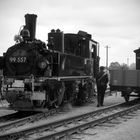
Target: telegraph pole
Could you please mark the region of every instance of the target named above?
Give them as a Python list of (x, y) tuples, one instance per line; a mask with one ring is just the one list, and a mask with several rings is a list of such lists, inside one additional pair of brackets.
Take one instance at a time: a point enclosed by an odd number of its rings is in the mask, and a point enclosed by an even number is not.
[(127, 58), (127, 65), (129, 68), (129, 58)]
[(108, 68), (108, 49), (111, 48), (107, 46), (105, 47), (106, 49), (106, 68)]

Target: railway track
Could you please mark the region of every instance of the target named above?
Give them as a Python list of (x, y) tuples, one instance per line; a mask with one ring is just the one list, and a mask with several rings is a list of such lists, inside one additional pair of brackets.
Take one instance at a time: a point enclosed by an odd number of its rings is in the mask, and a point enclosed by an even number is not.
[[(48, 110), (42, 113), (38, 113), (32, 112), (30, 113), (29, 111), (25, 112), (26, 111), (22, 112), (22, 111), (11, 114), (6, 115), (2, 116), (0, 116), (0, 134), (11, 129), (15, 127), (26, 125), (27, 123), (31, 123), (36, 122), (39, 120), (44, 118), (45, 119), (50, 116), (54, 115), (58, 113), (61, 113), (65, 112), (65, 109), (62, 107), (58, 108), (56, 108), (54, 109)], [(91, 102), (93, 101), (89, 101), (89, 103)]]
[(32, 123), (43, 118), (47, 118), (47, 117), (55, 114), (56, 113), (60, 112), (61, 110), (61, 108), (57, 108), (55, 109), (49, 110), (46, 112), (40, 113), (36, 113), (36, 115), (33, 111), (32, 113), (28, 112), (24, 113), (26, 112), (18, 112), (11, 114), (3, 116), (0, 117), (0, 136), (2, 132), (3, 133), (11, 129), (17, 127), (15, 128), (26, 125), (28, 123)]
[(31, 116), (35, 114), (34, 112), (16, 112), (14, 113), (2, 116), (0, 116), (0, 126), (4, 125), (9, 123), (10, 125), (10, 123), (20, 119), (25, 118)]
[(49, 123), (45, 123), (40, 125), (28, 128), (23, 128), (21, 129), (17, 128), (16, 131), (10, 132), (0, 135), (0, 140), (6, 139), (4, 140), (13, 139), (20, 139), (20, 140), (24, 139), (28, 140), (29, 139), (40, 140), (53, 139), (57, 139), (68, 136), (68, 135), (72, 135), (72, 134), (85, 129), (95, 126), (99, 124), (107, 121), (116, 118), (138, 109), (140, 108), (140, 104), (137, 104), (135, 103), (139, 101), (138, 100), (132, 101), (131, 100), (131, 104), (127, 105), (124, 103), (115, 105), (98, 110), (88, 113), (76, 116), (69, 118), (64, 119)]

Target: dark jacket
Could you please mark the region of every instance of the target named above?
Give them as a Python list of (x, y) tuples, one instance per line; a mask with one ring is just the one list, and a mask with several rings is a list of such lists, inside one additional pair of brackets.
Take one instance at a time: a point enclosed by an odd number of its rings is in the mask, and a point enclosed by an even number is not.
[(108, 76), (107, 73), (106, 73), (102, 71), (100, 72), (99, 72), (96, 78), (97, 86), (99, 87), (103, 86), (107, 87), (108, 80)]

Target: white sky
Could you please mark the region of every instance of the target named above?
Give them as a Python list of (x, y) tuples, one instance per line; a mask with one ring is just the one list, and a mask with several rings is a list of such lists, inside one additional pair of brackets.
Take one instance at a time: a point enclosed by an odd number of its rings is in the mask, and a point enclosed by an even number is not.
[(105, 46), (108, 45), (109, 47), (109, 63), (111, 62), (128, 63), (128, 57), (129, 59), (129, 64), (135, 61), (135, 55), (133, 51), (134, 50), (140, 47), (140, 0), (0, 0), (0, 56), (11, 46), (15, 43), (13, 39), (15, 34), (18, 34), (20, 26), (25, 24), (24, 15), (28, 13), (31, 14), (37, 14), (38, 18), (37, 19), (37, 23), (36, 38), (46, 42), (48, 33), (52, 29), (58, 29), (58, 28), (66, 33), (76, 33), (80, 30), (82, 30), (92, 34), (94, 40), (100, 43), (100, 55), (101, 59), (100, 64), (102, 65), (106, 65), (106, 50)]

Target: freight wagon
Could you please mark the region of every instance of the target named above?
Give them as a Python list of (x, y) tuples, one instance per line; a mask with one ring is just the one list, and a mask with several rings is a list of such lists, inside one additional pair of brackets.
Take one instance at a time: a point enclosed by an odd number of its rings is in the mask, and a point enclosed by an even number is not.
[(110, 90), (113, 91), (121, 91), (123, 97), (124, 97), (127, 103), (129, 101), (129, 97), (132, 96), (136, 96), (140, 97), (140, 48), (136, 50), (133, 51), (136, 53), (136, 70), (110, 70)]

